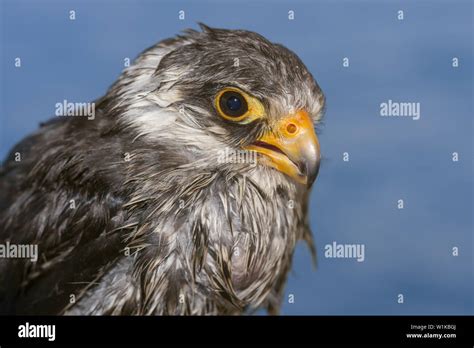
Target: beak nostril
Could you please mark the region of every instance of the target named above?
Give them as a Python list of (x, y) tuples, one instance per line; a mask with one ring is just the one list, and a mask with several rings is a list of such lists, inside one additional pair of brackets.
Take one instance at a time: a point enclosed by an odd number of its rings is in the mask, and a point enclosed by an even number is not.
[(291, 134), (292, 134), (296, 133), (297, 129), (297, 126), (295, 124), (291, 123), (289, 123), (286, 128), (288, 133)]

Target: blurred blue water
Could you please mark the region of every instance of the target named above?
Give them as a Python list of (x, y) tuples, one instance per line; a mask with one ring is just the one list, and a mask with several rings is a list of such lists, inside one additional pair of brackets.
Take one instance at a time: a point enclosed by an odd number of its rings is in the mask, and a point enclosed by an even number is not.
[[(101, 96), (122, 70), (124, 57), (133, 58), (145, 48), (201, 21), (211, 26), (253, 30), (276, 42), (280, 42), (297, 53), (315, 76), (327, 96), (326, 120), (319, 132), (324, 160), (311, 200), (311, 221), (319, 255), (317, 272), (313, 271), (308, 253), (303, 245), (297, 249), (293, 272), (285, 292), (294, 295), (294, 303), (284, 303), (283, 314), (473, 314), (473, 112), (473, 5), (471, 1), (358, 1), (202, 1), (198, 4), (190, 1), (3, 1), (1, 5), (1, 64), (0, 155), (3, 159), (11, 146), (53, 115), (55, 103), (62, 100), (87, 101)], [(379, 104), (389, 100), (421, 103), (421, 119), (379, 117)], [(333, 242), (365, 244), (365, 261), (359, 263), (352, 259), (324, 259), (324, 246)], [(405, 199), (405, 210), (397, 209), (397, 199)], [(21, 57), (22, 68), (14, 68), (14, 57)], [(350, 67), (342, 67), (342, 57), (350, 57)], [(69, 10), (76, 10), (76, 21), (68, 20)], [(459, 57), (459, 68), (451, 67), (452, 57)], [(178, 12), (182, 8), (186, 13), (185, 21), (178, 20)], [(295, 10), (295, 20), (288, 21), (288, 10)], [(397, 20), (397, 10), (404, 10), (404, 21)], [(451, 160), (452, 152), (459, 152), (459, 163)], [(397, 304), (397, 294), (404, 294), (404, 304)], [(350, 154), (349, 162), (342, 161), (344, 151)], [(459, 247), (459, 257), (452, 256), (452, 249)]]

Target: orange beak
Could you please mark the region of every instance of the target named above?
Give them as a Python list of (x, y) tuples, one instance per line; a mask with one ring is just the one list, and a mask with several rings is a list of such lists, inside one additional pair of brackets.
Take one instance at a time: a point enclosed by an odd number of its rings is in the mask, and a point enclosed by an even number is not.
[(320, 149), (318, 139), (315, 133), (313, 124), (307, 112), (299, 109), (296, 113), (288, 115), (271, 126), (271, 131), (267, 132), (257, 141), (244, 149), (255, 151), (261, 155), (262, 162), (294, 179), (299, 183), (311, 186), (318, 174), (320, 159)]

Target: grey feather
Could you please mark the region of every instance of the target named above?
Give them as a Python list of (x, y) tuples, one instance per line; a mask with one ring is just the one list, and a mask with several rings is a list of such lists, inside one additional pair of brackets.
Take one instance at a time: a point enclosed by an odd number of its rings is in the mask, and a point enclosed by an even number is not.
[[(269, 117), (276, 118), (289, 107), (309, 110), (315, 124), (319, 123), (324, 105), (324, 96), (311, 75), (299, 58), (285, 47), (270, 42), (258, 34), (240, 30), (213, 29), (202, 25), (202, 31), (187, 30), (183, 35), (161, 42), (142, 53), (131, 67), (125, 70), (103, 98), (96, 101), (96, 119), (92, 121), (76, 117), (51, 120), (12, 150), (0, 171), (0, 242), (38, 244), (41, 257), (36, 263), (17, 259), (0, 259), (0, 314), (130, 314), (134, 315), (179, 314), (242, 314), (263, 306), (273, 314), (278, 313), (296, 242), (304, 239), (312, 246), (312, 239), (307, 220), (308, 190), (272, 168), (244, 163), (221, 163), (216, 160), (219, 151), (226, 147), (236, 149), (256, 139), (269, 125), (264, 121), (246, 125), (234, 125), (216, 116), (212, 101), (217, 91), (224, 86), (236, 86), (259, 98), (268, 110)], [(13, 160), (14, 152), (21, 152), (23, 159), (20, 163)], [(76, 201), (76, 209), (69, 209), (70, 200)], [(290, 200), (294, 202), (293, 208), (287, 207)]]

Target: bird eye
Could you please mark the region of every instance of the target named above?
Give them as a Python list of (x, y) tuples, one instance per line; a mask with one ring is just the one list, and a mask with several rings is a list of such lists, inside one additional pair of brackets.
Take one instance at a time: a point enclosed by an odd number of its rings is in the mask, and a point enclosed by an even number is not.
[(243, 116), (248, 110), (248, 106), (244, 96), (236, 91), (226, 91), (220, 95), (219, 102), (220, 109), (223, 114), (228, 117), (234, 118)]
[(235, 87), (225, 87), (217, 95), (215, 99), (215, 107), (219, 115), (227, 120), (243, 124), (249, 123), (265, 115), (265, 110), (263, 104), (258, 99)]

